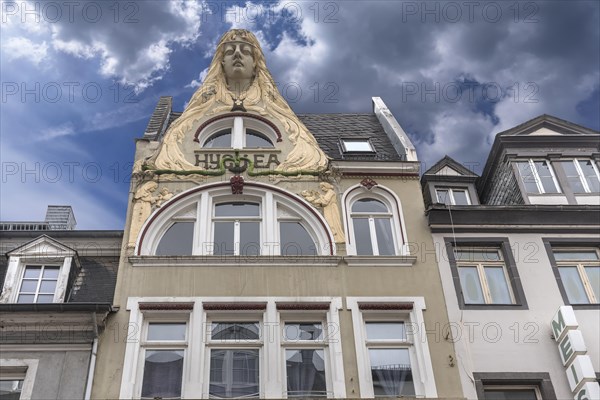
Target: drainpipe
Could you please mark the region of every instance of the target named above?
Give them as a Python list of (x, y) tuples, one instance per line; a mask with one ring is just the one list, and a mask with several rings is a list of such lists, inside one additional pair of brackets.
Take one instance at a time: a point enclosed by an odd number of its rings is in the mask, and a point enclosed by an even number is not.
[(96, 359), (98, 343), (98, 328), (97, 324), (96, 313), (93, 313), (93, 317), (94, 331), (95, 336), (93, 342), (89, 367), (87, 380), (84, 398), (84, 400), (90, 400), (96, 363)]

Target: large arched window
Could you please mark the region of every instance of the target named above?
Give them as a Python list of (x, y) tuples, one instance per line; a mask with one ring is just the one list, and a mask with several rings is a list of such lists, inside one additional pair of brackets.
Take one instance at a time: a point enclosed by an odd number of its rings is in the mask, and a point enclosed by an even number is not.
[(201, 144), (203, 148), (233, 148), (240, 149), (245, 148), (249, 149), (254, 148), (274, 148), (274, 144), (278, 138), (277, 134), (272, 127), (265, 123), (255, 119), (240, 117), (230, 117), (221, 119), (209, 124), (198, 133), (197, 139)]
[(380, 186), (369, 190), (359, 185), (348, 190), (344, 196), (345, 216), (345, 225), (348, 236), (347, 250), (349, 255), (368, 255), (383, 256), (406, 255), (406, 240), (404, 232), (400, 205), (395, 195)]
[(232, 195), (230, 186), (226, 184), (217, 184), (207, 185), (206, 189), (196, 188), (180, 195), (168, 202), (152, 216), (142, 231), (136, 251), (137, 255), (162, 255), (169, 256), (204, 255), (243, 256), (279, 255), (284, 256), (308, 256), (333, 254), (332, 235), (322, 216), (303, 200), (292, 194), (263, 184), (247, 184), (242, 195)]

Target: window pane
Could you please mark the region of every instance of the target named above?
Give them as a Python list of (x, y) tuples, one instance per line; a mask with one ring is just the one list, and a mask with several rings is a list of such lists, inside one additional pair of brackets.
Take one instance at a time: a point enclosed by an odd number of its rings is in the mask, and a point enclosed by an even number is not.
[(577, 170), (572, 159), (568, 161), (562, 161), (561, 164), (564, 170), (567, 177), (568, 182), (574, 193), (584, 193), (586, 192)]
[(538, 186), (537, 188), (535, 176), (528, 162), (518, 162), (517, 165), (520, 174), (521, 180), (524, 186), (527, 193), (539, 193)]
[(357, 252), (358, 255), (373, 255), (373, 250), (372, 246), (370, 233), (369, 222), (367, 218), (353, 218), (354, 236)]
[(39, 294), (36, 302), (39, 303), (53, 303), (53, 299), (54, 295), (53, 294), (47, 295), (49, 294)]
[(467, 192), (464, 190), (453, 190), (453, 196), (455, 201), (455, 205), (469, 205)]
[(22, 294), (23, 292), (30, 293), (35, 293), (37, 289), (37, 286), (39, 281), (37, 280), (23, 280), (22, 283), (20, 291)]
[(600, 302), (600, 267), (585, 267), (585, 269), (587, 276), (595, 295), (597, 302)]
[(280, 222), (280, 247), (281, 255), (288, 256), (297, 256), (316, 255), (316, 245), (304, 227), (298, 222)]
[(370, 359), (374, 393), (375, 397), (408, 396), (414, 396), (415, 393), (408, 349), (369, 349), (369, 355)]
[(286, 350), (286, 361), (287, 383), (288, 397), (327, 397), (325, 371), (324, 350), (307, 349), (305, 350)]
[(582, 282), (576, 267), (560, 267), (559, 271), (568, 299), (571, 304), (585, 304), (589, 303), (589, 299), (588, 299)]
[(534, 389), (500, 389), (496, 390), (490, 389), (484, 389), (485, 396), (485, 400), (537, 400), (538, 398)]
[(214, 222), (214, 242), (213, 255), (234, 255), (234, 222)]
[(255, 203), (239, 202), (234, 202), (230, 203), (223, 203), (215, 205), (215, 216), (220, 217), (246, 217), (259, 216), (259, 204)]
[(596, 193), (600, 192), (600, 181), (592, 165), (593, 161), (589, 160), (580, 160), (579, 163), (580, 166), (589, 188), (592, 193)]
[(19, 400), (22, 391), (23, 385), (23, 380), (2, 380), (0, 383), (0, 400)]
[(247, 256), (255, 256), (260, 254), (260, 222), (240, 222), (240, 254)]
[(35, 296), (33, 295), (19, 295), (17, 301), (17, 303), (33, 303), (34, 301)]
[(438, 202), (441, 203), (448, 205), (452, 204), (451, 203), (448, 190), (440, 189), (441, 190), (436, 190)]
[(259, 397), (259, 350), (219, 350), (211, 349), (209, 396), (223, 398), (246, 397)]
[(577, 260), (586, 261), (590, 260), (594, 261), (598, 260), (598, 253), (595, 251), (555, 251), (554, 256), (557, 261), (568, 260)]
[(185, 340), (186, 330), (186, 323), (149, 323), (148, 328), (147, 340), (152, 341), (156, 341), (169, 340), (174, 341), (178, 340), (181, 341)]
[(59, 267), (45, 267), (44, 270), (43, 275), (43, 279), (58, 279), (59, 271)]
[(388, 209), (386, 205), (380, 201), (373, 199), (367, 198), (365, 199), (360, 199), (353, 203), (352, 208), (352, 212), (373, 212), (378, 213), (380, 212), (387, 213)]
[(485, 303), (477, 269), (476, 267), (459, 267), (459, 274), (463, 296), (464, 298), (465, 304), (483, 304)]
[(145, 356), (145, 360), (141, 397), (151, 399), (159, 397), (166, 398), (179, 398), (181, 394), (182, 378), (184, 351), (168, 350), (159, 350), (151, 351), (147, 350)]
[(457, 249), (454, 254), (457, 261), (467, 261), (474, 262), (481, 261), (485, 262), (496, 261), (501, 261), (500, 254), (499, 250), (471, 250)]
[(323, 328), (321, 323), (286, 323), (284, 329), (284, 336), (285, 340), (289, 341), (308, 340), (321, 340), (323, 337)]
[(535, 161), (534, 163), (541, 181), (542, 185), (544, 189), (545, 193), (560, 193), (554, 182), (550, 169), (548, 162), (544, 161)]
[(192, 254), (194, 222), (176, 222), (168, 229), (162, 237), (157, 247), (156, 255), (166, 255), (170, 256), (183, 255), (190, 255)]
[(24, 274), (24, 278), (38, 278), (40, 274), (41, 270), (41, 266), (26, 266), (25, 272)]
[(231, 130), (227, 129), (228, 130), (221, 131), (215, 134), (208, 139), (204, 145), (204, 148), (231, 148), (232, 139)]
[(270, 148), (274, 147), (271, 141), (264, 135), (258, 132), (250, 130), (246, 130), (246, 148)]
[(375, 218), (374, 220), (377, 239), (379, 255), (395, 255), (394, 239), (392, 234), (391, 223), (390, 218)]
[(493, 304), (512, 304), (509, 289), (503, 267), (492, 267), (486, 266), (484, 269)]
[(404, 322), (368, 322), (365, 324), (366, 328), (367, 339), (370, 340), (406, 340), (406, 333), (405, 326)]
[(57, 281), (53, 280), (49, 281), (42, 280), (39, 291), (40, 293), (44, 293), (48, 294), (49, 293), (54, 294), (56, 286)]
[(364, 139), (366, 140), (343, 140), (344, 146), (347, 152), (373, 152), (373, 149), (368, 140)]
[(260, 336), (259, 323), (257, 322), (240, 323), (230, 322), (216, 322), (212, 324), (211, 340), (258, 340)]

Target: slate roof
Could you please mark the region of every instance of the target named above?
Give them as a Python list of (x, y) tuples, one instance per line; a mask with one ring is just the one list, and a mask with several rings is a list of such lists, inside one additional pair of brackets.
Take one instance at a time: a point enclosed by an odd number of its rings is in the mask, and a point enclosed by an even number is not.
[[(404, 160), (403, 156), (399, 155), (374, 113), (364, 114), (297, 114), (298, 118), (302, 121), (315, 138), (323, 151), (334, 160), (362, 160), (385, 161), (400, 161)], [(160, 98), (147, 127), (143, 138), (154, 140), (159, 140), (169, 127), (182, 113), (171, 110), (172, 97), (165, 96)], [(361, 153), (347, 154), (342, 153), (340, 138), (369, 139), (375, 150), (374, 154)]]
[(424, 175), (434, 175), (442, 169), (447, 166), (452, 169), (453, 169), (464, 176), (468, 176), (479, 177), (474, 172), (468, 169), (458, 162), (447, 155), (445, 156), (425, 172)]

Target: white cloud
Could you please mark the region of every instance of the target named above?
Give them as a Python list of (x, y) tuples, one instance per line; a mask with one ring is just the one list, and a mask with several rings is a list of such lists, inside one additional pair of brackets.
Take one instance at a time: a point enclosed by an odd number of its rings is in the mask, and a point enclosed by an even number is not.
[(25, 59), (36, 65), (40, 65), (46, 58), (48, 54), (48, 46), (46, 41), (39, 43), (35, 43), (29, 39), (24, 37), (10, 37), (2, 44), (2, 51), (9, 61), (20, 59)]

